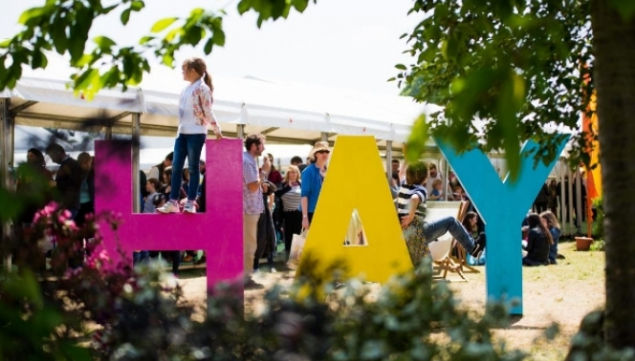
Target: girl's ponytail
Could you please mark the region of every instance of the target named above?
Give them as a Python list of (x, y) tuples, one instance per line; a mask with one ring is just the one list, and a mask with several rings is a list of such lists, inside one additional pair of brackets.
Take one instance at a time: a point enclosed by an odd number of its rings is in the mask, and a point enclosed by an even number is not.
[(203, 74), (203, 79), (205, 83), (210, 89), (212, 91), (214, 90), (211, 77), (207, 71), (206, 69)]
[(206, 65), (203, 59), (199, 58), (191, 58), (186, 60), (185, 60), (184, 64), (190, 69), (192, 69), (203, 78), (203, 80), (208, 87), (213, 91), (213, 86), (211, 77), (207, 71)]

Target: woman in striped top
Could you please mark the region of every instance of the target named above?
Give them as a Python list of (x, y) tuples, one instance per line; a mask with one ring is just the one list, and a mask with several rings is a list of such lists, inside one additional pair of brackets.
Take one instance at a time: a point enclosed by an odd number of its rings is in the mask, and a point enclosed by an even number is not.
[(276, 192), (276, 197), (282, 201), (275, 204), (281, 204), (285, 245), (285, 250), (288, 256), (290, 251), (293, 234), (300, 234), (302, 227), (302, 213), (299, 209), (301, 201), (301, 191), (300, 172), (296, 166), (290, 164), (284, 177), (282, 188)]
[(428, 243), (424, 236), (425, 203), (427, 196), (427, 191), (423, 184), (427, 177), (427, 167), (425, 163), (421, 162), (408, 165), (406, 172), (406, 182), (399, 188), (397, 199), (397, 212), (403, 231), (403, 233), (412, 262), (416, 265), (424, 255), (429, 254)]
[(485, 240), (480, 238), (475, 242), (462, 225), (453, 217), (448, 217), (432, 222), (425, 222), (425, 203), (427, 199), (427, 192), (423, 185), (427, 177), (427, 168), (424, 162), (418, 162), (406, 168), (406, 184), (400, 188), (397, 201), (398, 213), (409, 253), (412, 261), (415, 266), (419, 263), (422, 257), (429, 254), (428, 244), (448, 232), (471, 254), (477, 259), (480, 255), (485, 245)]

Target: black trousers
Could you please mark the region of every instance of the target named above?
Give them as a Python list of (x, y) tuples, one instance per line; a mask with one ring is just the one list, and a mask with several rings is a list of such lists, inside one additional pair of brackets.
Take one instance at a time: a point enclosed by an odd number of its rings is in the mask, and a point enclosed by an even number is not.
[(283, 211), (283, 221), (285, 245), (285, 250), (288, 255), (290, 251), (293, 234), (300, 234), (302, 227), (302, 212), (298, 210), (292, 211)]

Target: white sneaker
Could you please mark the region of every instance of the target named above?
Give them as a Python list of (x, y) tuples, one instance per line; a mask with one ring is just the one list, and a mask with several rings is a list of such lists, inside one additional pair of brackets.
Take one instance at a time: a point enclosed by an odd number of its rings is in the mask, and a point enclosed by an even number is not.
[(185, 205), (183, 210), (185, 214), (186, 213), (193, 214), (197, 213), (196, 206), (194, 203), (195, 202), (188, 201)]
[(157, 211), (164, 214), (173, 213), (179, 213), (180, 211), (179, 207), (177, 202), (171, 200), (167, 202), (161, 207), (157, 208)]

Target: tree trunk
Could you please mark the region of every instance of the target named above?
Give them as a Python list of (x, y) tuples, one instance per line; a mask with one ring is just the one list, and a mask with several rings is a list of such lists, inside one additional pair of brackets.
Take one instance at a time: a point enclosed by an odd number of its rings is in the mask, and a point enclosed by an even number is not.
[(635, 313), (632, 308), (635, 303), (635, 212), (635, 27), (635, 17), (625, 22), (610, 4), (610, 0), (595, 0), (592, 4), (592, 24), (594, 36), (595, 72), (594, 79), (597, 91), (599, 124), (600, 160), (602, 167), (603, 196), (605, 213), (606, 271), (606, 308), (605, 337), (610, 345), (620, 348), (627, 346), (635, 347)]

